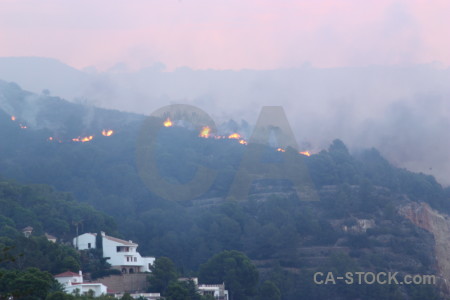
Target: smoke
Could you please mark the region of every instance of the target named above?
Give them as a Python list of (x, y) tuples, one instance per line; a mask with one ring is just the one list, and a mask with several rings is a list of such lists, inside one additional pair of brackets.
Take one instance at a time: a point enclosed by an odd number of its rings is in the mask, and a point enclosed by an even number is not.
[[(334, 138), (341, 138), (351, 150), (375, 147), (390, 161), (397, 166), (432, 174), (443, 184), (450, 185), (450, 161), (447, 156), (450, 149), (450, 143), (447, 132), (450, 127), (450, 69), (443, 69), (435, 65), (374, 66), (357, 68), (341, 68), (321, 69), (305, 66), (301, 68), (260, 71), (247, 70), (237, 71), (194, 70), (187, 68), (181, 68), (168, 73), (159, 65), (135, 72), (85, 73), (77, 70), (79, 80), (74, 80), (73, 69), (68, 76), (71, 80), (65, 80), (65, 72), (52, 75), (59, 77), (58, 86), (52, 86), (52, 81), (46, 81), (44, 86), (36, 86), (34, 92), (39, 92), (45, 88), (62, 91), (60, 95), (70, 100), (83, 98), (88, 104), (147, 115), (166, 105), (177, 103), (195, 105), (211, 115), (222, 133), (239, 131), (249, 138), (251, 129), (255, 123), (263, 106), (283, 106), (301, 150), (316, 152), (327, 147)], [(90, 123), (91, 115), (87, 114), (84, 123)], [(21, 83), (18, 74), (15, 81)]]
[(340, 138), (353, 150), (375, 147), (395, 165), (435, 175), (442, 184), (450, 184), (450, 161), (447, 156), (450, 146), (447, 135), (450, 113), (449, 105), (450, 89), (447, 84), (450, 78), (450, 72), (431, 65), (411, 66), (326, 69), (305, 68), (267, 71), (196, 71), (185, 68), (170, 72), (157, 71), (153, 69), (129, 74), (112, 75), (111, 79), (121, 86), (122, 93), (128, 95), (126, 101), (104, 101), (102, 106), (110, 106), (114, 102), (114, 108), (149, 114), (159, 107), (172, 103), (183, 103), (195, 105), (209, 113), (218, 124), (226, 124), (230, 119), (245, 120), (254, 125), (263, 105), (282, 105), (301, 148), (317, 152), (327, 147), (333, 139)]

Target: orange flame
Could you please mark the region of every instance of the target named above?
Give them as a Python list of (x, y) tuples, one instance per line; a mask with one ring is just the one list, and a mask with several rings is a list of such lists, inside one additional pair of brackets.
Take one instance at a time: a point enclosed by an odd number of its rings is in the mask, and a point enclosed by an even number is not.
[(285, 149), (281, 148), (277, 148), (277, 151), (280, 152), (285, 152)]
[(93, 138), (93, 136), (87, 136), (85, 137), (80, 137), (72, 139), (72, 141), (77, 142), (88, 142), (92, 140)]
[(15, 116), (11, 116), (11, 120), (14, 121), (16, 120), (16, 117)]
[(210, 130), (211, 130), (208, 126), (204, 126), (206, 127), (203, 127), (199, 135), (199, 137), (206, 138), (208, 138), (210, 134)]
[(234, 133), (230, 135), (229, 134), (228, 139), (240, 139), (241, 137), (238, 133)]
[(102, 129), (102, 135), (104, 136), (108, 136), (108, 137), (114, 134), (114, 131), (110, 129), (106, 130), (105, 128), (103, 131)]
[(238, 141), (240, 142), (239, 143), (243, 145), (247, 145), (247, 141), (246, 141), (242, 139)]
[(311, 157), (311, 153), (308, 151), (303, 151), (298, 153), (309, 157), (310, 155)]
[(172, 127), (173, 125), (172, 120), (171, 122), (170, 118), (168, 118), (164, 121), (163, 125), (166, 127)]
[(27, 129), (27, 126), (22, 124), (19, 124), (20, 128), (23, 129)]

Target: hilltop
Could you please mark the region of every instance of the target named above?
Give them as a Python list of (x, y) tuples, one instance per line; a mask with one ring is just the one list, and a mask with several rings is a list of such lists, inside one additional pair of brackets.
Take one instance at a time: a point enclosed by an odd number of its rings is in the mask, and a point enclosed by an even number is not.
[[(288, 149), (283, 152), (267, 145), (259, 145), (263, 154), (263, 163), (272, 164), (288, 159), (294, 169), (307, 173), (320, 201), (308, 201), (293, 192), (293, 185), (285, 180), (273, 179), (270, 168), (250, 168), (241, 162), (249, 147), (231, 139), (200, 138), (198, 132), (182, 126), (163, 127), (158, 136), (156, 159), (160, 173), (168, 182), (181, 183), (191, 181), (199, 166), (211, 168), (218, 173), (212, 185), (202, 196), (186, 201), (168, 201), (149, 190), (140, 176), (136, 163), (137, 139), (145, 116), (69, 103), (56, 97), (27, 93), (14, 84), (2, 83), (0, 87), (0, 138), (5, 142), (0, 145), (0, 168), (2, 175), (26, 183), (50, 184), (60, 190), (73, 193), (76, 198), (113, 217), (118, 231), (129, 239), (138, 241), (143, 255), (168, 256), (186, 273), (195, 272), (208, 258), (225, 249), (244, 251), (257, 265), (263, 279), (269, 279), (279, 287), (283, 299), (317, 298), (354, 299), (364, 296), (368, 299), (379, 299), (379, 294), (396, 298), (423, 299), (423, 295), (438, 295), (434, 286), (317, 286), (312, 283), (312, 274), (316, 271), (338, 270), (391, 271), (406, 274), (436, 274), (439, 279), (439, 289), (445, 292), (445, 282), (448, 278), (447, 257), (443, 249), (447, 244), (444, 236), (446, 221), (439, 225), (420, 225), (418, 221), (430, 216), (446, 218), (450, 211), (449, 193), (432, 176), (394, 167), (374, 148), (352, 154), (341, 140), (333, 140), (327, 149), (305, 156)], [(227, 197), (238, 171), (261, 177), (252, 184), (246, 197), (231, 199)], [(73, 138), (93, 136), (88, 142), (78, 142)], [(105, 136), (100, 132), (105, 129), (115, 130), (111, 136)], [(91, 112), (88, 119), (85, 112)]]

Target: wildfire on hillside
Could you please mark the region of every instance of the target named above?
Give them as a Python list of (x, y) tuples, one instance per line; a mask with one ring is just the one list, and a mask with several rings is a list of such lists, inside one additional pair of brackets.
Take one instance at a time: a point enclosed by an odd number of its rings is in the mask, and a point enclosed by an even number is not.
[(205, 138), (209, 138), (210, 136), (210, 131), (211, 131), (210, 127), (206, 126), (204, 126), (201, 131), (199, 135), (199, 137)]
[(81, 137), (76, 138), (72, 139), (72, 141), (77, 142), (88, 142), (92, 140), (93, 138), (92, 134), (91, 136)]
[(16, 120), (16, 117), (15, 116), (11, 116), (11, 120), (14, 121)]
[(234, 133), (230, 135), (229, 134), (228, 139), (239, 139), (241, 138), (240, 134), (236, 133)]
[[(239, 144), (244, 145), (248, 145), (248, 142), (238, 133), (232, 133), (224, 135), (216, 135), (211, 133), (211, 129), (208, 125), (201, 128), (198, 136), (202, 138), (225, 139), (236, 140)], [(94, 135), (84, 136), (84, 137), (80, 136), (71, 140), (74, 142), (81, 142), (83, 143), (93, 141)], [(101, 132), (102, 135), (108, 137), (114, 135), (115, 131), (111, 129), (103, 129)], [(166, 127), (171, 127), (175, 124), (168, 118), (162, 123)], [(309, 156), (313, 154), (309, 151), (306, 150), (297, 152), (302, 155)], [(60, 144), (62, 141), (53, 137), (49, 137), (47, 141), (58, 141)], [(275, 149), (278, 152), (285, 152), (287, 151), (283, 148), (280, 147)], [(21, 128), (25, 129), (27, 126), (19, 124)], [(15, 116), (11, 116), (11, 120), (16, 120)]]
[(105, 136), (109, 137), (110, 136), (114, 134), (114, 130), (109, 129), (105, 129), (103, 130), (102, 131), (102, 135)]
[(166, 127), (172, 127), (173, 125), (172, 120), (171, 122), (170, 118), (168, 118), (164, 121), (163, 125)]

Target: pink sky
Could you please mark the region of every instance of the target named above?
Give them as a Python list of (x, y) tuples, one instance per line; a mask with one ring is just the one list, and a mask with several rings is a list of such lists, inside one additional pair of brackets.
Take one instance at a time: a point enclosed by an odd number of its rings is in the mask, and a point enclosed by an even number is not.
[(1, 0), (0, 5), (0, 56), (38, 56), (55, 58), (78, 68), (93, 66), (104, 70), (119, 62), (124, 62), (133, 68), (145, 67), (161, 61), (170, 69), (183, 66), (199, 69), (270, 69), (284, 67), (297, 67), (307, 63), (317, 67), (360, 66), (374, 64), (425, 63), (438, 62), (450, 67), (450, 17), (450, 0), (413, 0), (401, 1), (379, 0), (205, 0), (134, 0), (130, 1), (102, 0)]

